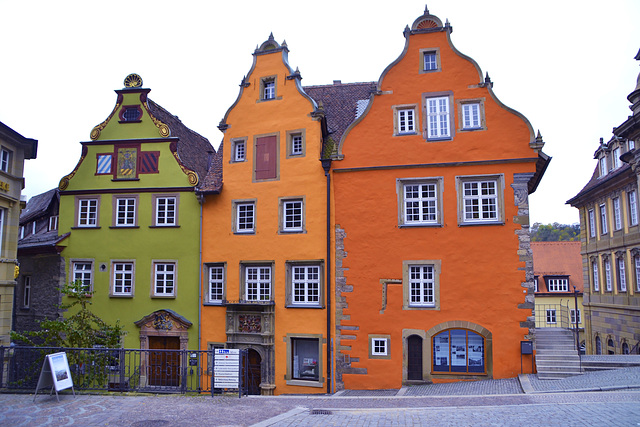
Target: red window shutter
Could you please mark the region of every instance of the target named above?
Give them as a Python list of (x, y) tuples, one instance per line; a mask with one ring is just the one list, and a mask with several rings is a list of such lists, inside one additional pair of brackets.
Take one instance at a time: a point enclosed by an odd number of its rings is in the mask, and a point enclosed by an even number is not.
[(269, 136), (267, 137), (257, 138), (256, 143), (255, 175), (256, 179), (272, 179), (277, 177), (277, 140), (276, 136)]
[(146, 152), (142, 151), (144, 152), (140, 152), (140, 173), (158, 173), (158, 161), (160, 152)]

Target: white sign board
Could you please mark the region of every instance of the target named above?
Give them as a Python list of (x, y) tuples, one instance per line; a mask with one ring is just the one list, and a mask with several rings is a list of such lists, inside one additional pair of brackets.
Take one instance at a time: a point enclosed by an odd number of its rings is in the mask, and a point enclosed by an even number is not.
[(240, 349), (214, 349), (214, 388), (239, 389), (240, 365)]
[(66, 353), (62, 352), (46, 355), (34, 396), (34, 402), (38, 391), (38, 389), (51, 386), (51, 393), (55, 389), (57, 399), (58, 397), (58, 391), (70, 388), (71, 387), (75, 398), (75, 392), (73, 389), (73, 382), (71, 376)]

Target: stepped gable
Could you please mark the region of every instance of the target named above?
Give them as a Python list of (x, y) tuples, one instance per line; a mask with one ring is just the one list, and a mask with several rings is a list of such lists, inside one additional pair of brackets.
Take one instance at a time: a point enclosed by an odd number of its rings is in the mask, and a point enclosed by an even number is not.
[(198, 173), (200, 178), (205, 177), (209, 167), (208, 152), (216, 152), (208, 139), (190, 129), (182, 123), (178, 117), (173, 115), (165, 109), (153, 101), (149, 99), (148, 103), (151, 113), (158, 119), (169, 126), (171, 130), (171, 137), (179, 137), (178, 148), (178, 154), (181, 160), (186, 167)]
[(209, 170), (205, 178), (201, 184), (198, 191), (202, 193), (213, 194), (219, 193), (222, 187), (223, 181), (223, 169), (222, 165), (223, 149), (223, 142), (221, 142), (216, 153), (213, 156)]
[(372, 93), (376, 91), (376, 82), (349, 83), (343, 84), (336, 80), (333, 85), (311, 86), (303, 87), (304, 91), (312, 98), (316, 101), (320, 109), (324, 110), (326, 119), (329, 137), (332, 138), (337, 148), (337, 146), (348, 126), (357, 118), (358, 108), (358, 101), (363, 100), (369, 101)]

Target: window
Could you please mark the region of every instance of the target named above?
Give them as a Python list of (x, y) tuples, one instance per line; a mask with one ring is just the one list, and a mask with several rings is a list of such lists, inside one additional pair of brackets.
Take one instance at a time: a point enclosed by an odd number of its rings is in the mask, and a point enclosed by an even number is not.
[(407, 133), (415, 134), (415, 108), (403, 108), (397, 110), (397, 134), (409, 134)]
[(154, 262), (153, 290), (152, 295), (156, 297), (176, 297), (176, 288), (177, 262)]
[(8, 150), (4, 148), (3, 147), (0, 151), (0, 170), (3, 172), (8, 173), (10, 172), (11, 160), (11, 151)]
[(628, 194), (629, 217), (629, 224), (632, 226), (638, 225), (638, 210), (636, 190), (631, 190)]
[(242, 162), (246, 161), (246, 139), (239, 140), (232, 140), (232, 162)]
[(114, 196), (115, 202), (115, 222), (114, 226), (118, 227), (123, 226), (134, 226), (137, 224), (136, 205), (136, 201), (137, 197), (122, 198), (118, 198)]
[(594, 292), (599, 292), (599, 276), (597, 259), (592, 261), (592, 268), (593, 286)]
[(19, 239), (23, 239), (25, 236), (25, 226), (21, 226), (20, 229), (19, 235)]
[(483, 118), (481, 114), (481, 104), (478, 102), (466, 102), (461, 104), (460, 103), (461, 108), (462, 118), (462, 129), (466, 130), (475, 129), (479, 129), (483, 128)]
[(603, 354), (602, 353), (602, 347), (601, 340), (599, 336), (596, 336), (595, 341), (595, 351), (597, 355)]
[(472, 331), (463, 329), (451, 329), (439, 333), (433, 337), (433, 369), (434, 373), (440, 373), (444, 372), (453, 373), (485, 373), (485, 367), (484, 337)]
[(608, 233), (607, 220), (606, 209), (606, 205), (602, 203), (599, 207), (600, 211), (601, 227), (601, 234), (604, 234), (603, 235)]
[(403, 310), (440, 310), (439, 291), (439, 278), (441, 271), (441, 260), (417, 260), (415, 261), (403, 261)]
[(36, 230), (37, 222), (38, 221), (34, 220), (31, 225), (32, 225), (32, 229), (31, 234), (36, 234)]
[(23, 279), (23, 308), (29, 308), (30, 304), (31, 284), (31, 276), (24, 276)]
[(322, 372), (322, 350), (323, 340), (322, 335), (308, 334), (287, 334), (286, 338), (287, 348), (287, 373), (285, 378), (288, 385), (295, 385), (317, 387), (322, 387), (323, 385), (321, 376)]
[(268, 100), (275, 99), (276, 95), (275, 78), (271, 77), (269, 78), (265, 78), (261, 80), (262, 86), (262, 100)]
[(615, 148), (612, 153), (612, 169), (616, 169), (620, 167), (620, 148), (618, 147), (619, 148)]
[(622, 354), (625, 355), (629, 355), (630, 353), (630, 351), (629, 346), (627, 342), (623, 342), (622, 347)]
[(479, 177), (475, 178), (461, 177), (456, 177), (458, 184), (459, 224), (477, 224), (492, 223), (497, 224), (502, 223), (503, 213), (502, 195), (503, 193), (502, 176), (495, 177)]
[(92, 292), (93, 261), (79, 260), (77, 261), (71, 261), (72, 269), (71, 276), (74, 282), (80, 282), (82, 287), (82, 291), (88, 293)]
[(53, 231), (58, 229), (58, 222), (59, 216), (57, 215), (49, 218), (49, 231)]
[(539, 291), (538, 284), (538, 277), (535, 277), (534, 280), (534, 292), (538, 292)]
[(287, 157), (299, 157), (305, 155), (305, 132), (304, 128), (299, 130), (291, 131), (287, 131)]
[(226, 278), (224, 265), (213, 265), (209, 267), (209, 281), (208, 302), (211, 303), (218, 304), (222, 303), (225, 298), (225, 282)]
[(234, 233), (255, 233), (255, 202), (235, 202), (233, 206), (234, 206)]
[(606, 291), (611, 292), (612, 290), (612, 286), (611, 267), (609, 258), (604, 260), (605, 272), (605, 277)]
[(425, 102), (427, 125), (427, 140), (440, 139), (447, 139), (451, 137), (450, 124), (449, 97), (447, 96), (427, 98)]
[(255, 180), (277, 179), (278, 175), (278, 159), (279, 153), (278, 138), (275, 134), (271, 136), (259, 137), (255, 139), (254, 162), (255, 168), (254, 174)]
[(547, 283), (548, 291), (551, 292), (568, 292), (568, 279), (564, 278), (563, 279), (559, 278), (555, 278), (551, 279), (548, 279)]
[(322, 304), (322, 274), (323, 272), (321, 264), (306, 264), (289, 262), (287, 265), (287, 294), (287, 305), (292, 307), (299, 306), (307, 306), (320, 307)]
[(635, 149), (635, 144), (634, 140), (628, 140), (628, 150), (630, 151)]
[[(575, 325), (576, 323), (576, 310), (574, 309), (570, 309), (570, 321), (572, 325)], [(579, 308), (577, 311), (577, 323), (580, 324), (581, 322), (581, 311)]]
[(623, 292), (627, 292), (626, 279), (625, 263), (624, 258), (619, 258), (617, 259), (618, 269), (618, 277), (619, 291)]
[(546, 312), (546, 323), (550, 324), (554, 324), (557, 323), (556, 320), (556, 310), (554, 309), (547, 309)]
[(75, 200), (77, 203), (77, 227), (98, 227), (98, 214), (99, 200), (97, 199), (85, 198)]
[(616, 231), (621, 229), (622, 227), (622, 222), (620, 206), (620, 199), (621, 198), (617, 197), (613, 199), (614, 219), (614, 226)]
[(246, 301), (271, 301), (271, 281), (272, 277), (271, 272), (271, 266), (244, 266), (244, 293)]
[(440, 197), (442, 177), (433, 179), (405, 180), (398, 180), (399, 206), (400, 210), (399, 215), (399, 221), (400, 225), (411, 226), (438, 225), (442, 225), (441, 214), (441, 202)]
[(142, 111), (139, 105), (131, 105), (125, 106), (120, 110), (120, 122), (135, 122), (140, 121), (142, 115)]
[(112, 262), (112, 296), (133, 296), (134, 274), (134, 262)]
[(369, 357), (373, 358), (390, 359), (390, 351), (389, 346), (390, 336), (386, 335), (369, 335), (370, 345)]
[(154, 211), (153, 225), (159, 227), (172, 227), (177, 225), (177, 217), (178, 199), (177, 195), (153, 195)]
[(281, 232), (300, 232), (304, 231), (304, 202), (300, 199), (292, 200), (280, 199), (281, 213)]
[(590, 237), (594, 238), (596, 235), (595, 215), (593, 209), (588, 210), (589, 219), (589, 223)]
[(429, 49), (424, 49), (420, 51), (420, 73), (426, 73), (435, 72), (440, 70), (440, 60), (439, 49), (435, 48)]
[(635, 269), (636, 281), (636, 292), (640, 292), (640, 256), (636, 255), (634, 258)]
[(606, 160), (606, 156), (603, 155), (599, 160), (599, 173), (600, 177), (606, 176), (608, 172), (607, 167)]

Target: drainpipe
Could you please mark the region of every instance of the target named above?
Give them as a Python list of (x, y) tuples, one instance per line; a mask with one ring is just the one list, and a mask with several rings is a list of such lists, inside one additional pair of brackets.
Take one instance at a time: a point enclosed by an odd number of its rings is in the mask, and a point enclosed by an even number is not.
[(325, 159), (321, 159), (326, 178), (326, 191), (327, 195), (326, 208), (326, 252), (326, 289), (327, 339), (327, 393), (331, 394), (332, 373), (331, 364), (332, 361), (331, 352), (331, 293), (332, 289), (331, 284), (331, 205), (331, 200), (330, 183), (331, 185), (330, 170), (332, 161), (329, 157)]

